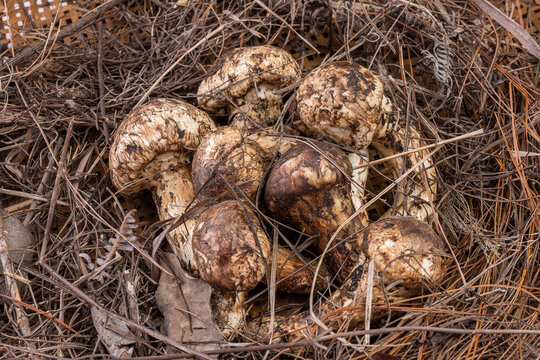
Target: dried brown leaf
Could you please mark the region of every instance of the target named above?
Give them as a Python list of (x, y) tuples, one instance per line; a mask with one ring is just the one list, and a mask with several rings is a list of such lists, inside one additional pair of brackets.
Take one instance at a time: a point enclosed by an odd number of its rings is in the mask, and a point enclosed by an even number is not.
[(210, 299), (212, 291), (211, 287), (204, 281), (190, 277), (182, 268), (176, 256), (171, 253), (164, 253), (165, 260), (161, 262), (162, 266), (169, 268), (176, 278), (162, 272), (156, 294), (156, 301), (159, 309), (164, 317), (164, 323), (162, 331), (171, 338), (186, 344), (196, 350), (203, 352), (218, 349), (223, 338), (214, 323), (210, 303)]
[[(16, 264), (23, 263), (27, 265), (31, 264), (34, 253), (30, 250), (36, 245), (37, 240), (26, 226), (25, 226), (16, 218), (10, 215), (4, 210), (0, 209), (0, 215), (3, 221), (3, 230), (5, 234), (6, 243), (9, 250), (9, 259)], [(0, 276), (3, 272), (1, 266), (0, 268)]]

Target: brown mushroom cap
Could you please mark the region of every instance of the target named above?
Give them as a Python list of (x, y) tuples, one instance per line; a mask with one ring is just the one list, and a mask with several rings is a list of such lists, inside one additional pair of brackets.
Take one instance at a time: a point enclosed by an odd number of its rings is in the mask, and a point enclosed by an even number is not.
[[(306, 144), (299, 144), (286, 151), (279, 160), (272, 168), (268, 177), (265, 189), (265, 200), (271, 212), (309, 234), (320, 233), (315, 243), (319, 250), (324, 251), (330, 239), (339, 226), (345, 222), (355, 211), (350, 195), (350, 183), (348, 179), (352, 171), (351, 164), (346, 154), (336, 146), (324, 143), (315, 142), (313, 147)], [(336, 241), (328, 254), (327, 262), (334, 271), (341, 269), (337, 274), (339, 279), (343, 280), (354, 266), (361, 255), (361, 250), (353, 248), (349, 242)], [(355, 220), (350, 222), (340, 233), (340, 238), (344, 238), (357, 232), (361, 223)]]
[(265, 190), (265, 199), (271, 211), (288, 210), (298, 198), (324, 189), (346, 181), (346, 174), (350, 175), (352, 171), (351, 165), (346, 154), (337, 147), (321, 142), (313, 142), (314, 146), (302, 143), (295, 146), (286, 151), (273, 167), (268, 178)]
[(243, 138), (242, 134), (238, 129), (224, 125), (206, 135), (194, 155), (192, 170), (193, 181), (197, 192), (206, 197), (215, 196), (230, 191), (228, 184), (232, 186), (236, 185), (250, 198), (255, 194), (264, 174), (265, 166), (262, 151), (256, 143)]
[[(113, 183), (119, 189), (127, 193), (138, 192), (149, 185), (144, 181), (138, 182), (127, 189), (123, 189), (131, 181), (138, 180), (152, 175), (162, 169), (154, 166), (154, 162), (160, 154), (173, 153), (179, 162), (184, 161), (182, 154), (185, 150), (195, 150), (204, 135), (215, 127), (214, 123), (206, 113), (183, 101), (171, 99), (154, 99), (131, 112), (124, 120), (117, 130), (111, 149), (109, 160)], [(162, 163), (156, 165), (162, 168)]]
[(298, 224), (310, 235), (327, 228), (331, 234), (341, 222), (342, 218), (335, 218), (335, 216), (344, 212), (343, 206), (348, 208), (347, 212), (353, 213), (352, 203), (345, 199), (349, 191), (349, 185), (346, 175), (350, 175), (352, 171), (351, 165), (346, 154), (337, 147), (326, 143), (314, 142), (312, 146), (302, 143), (287, 150), (271, 169), (267, 180), (264, 196), (269, 209), (275, 214)]
[(243, 97), (256, 85), (265, 83), (274, 85), (278, 87), (285, 87), (297, 81), (301, 74), (299, 66), (293, 57), (285, 51), (276, 47), (265, 45), (235, 49), (229, 52), (219, 59), (213, 67), (213, 74), (202, 81), (197, 92), (199, 105), (206, 110), (217, 114), (221, 109), (227, 107), (230, 98), (238, 99)]
[(380, 118), (383, 95), (383, 86), (381, 82), (371, 71), (357, 64), (346, 62), (337, 62), (321, 66), (308, 74), (299, 87), (297, 93), (297, 114), (309, 132), (317, 134), (332, 142), (350, 146), (356, 149), (363, 149), (371, 143)]
[(195, 257), (201, 278), (217, 288), (227, 291), (247, 291), (255, 287), (266, 274), (266, 270), (263, 258), (267, 259), (270, 252), (270, 243), (265, 233), (262, 229), (257, 219), (251, 211), (245, 209), (238, 201), (230, 200), (215, 205), (207, 209), (200, 217), (194, 230), (192, 244)]
[(443, 280), (444, 275), (446, 250), (442, 239), (425, 223), (414, 217), (389, 217), (372, 224), (363, 230), (361, 236), (357, 237), (359, 244), (365, 251), (368, 258), (373, 259), (376, 271), (382, 274), (383, 283), (389, 284), (399, 280), (403, 280), (403, 284), (408, 287), (420, 287), (425, 280), (437, 283)]

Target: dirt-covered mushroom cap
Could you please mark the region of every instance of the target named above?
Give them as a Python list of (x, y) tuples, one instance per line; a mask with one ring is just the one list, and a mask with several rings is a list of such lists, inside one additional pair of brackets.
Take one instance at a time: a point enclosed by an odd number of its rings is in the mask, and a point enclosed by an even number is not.
[[(339, 226), (345, 222), (355, 211), (350, 195), (350, 184), (348, 178), (352, 171), (351, 164), (346, 154), (336, 146), (324, 143), (315, 142), (313, 147), (306, 144), (299, 144), (286, 151), (277, 163), (272, 167), (265, 188), (265, 200), (269, 210), (280, 218), (310, 235), (319, 234), (315, 241), (315, 245), (320, 251), (324, 251), (330, 239)], [(325, 260), (334, 271), (339, 271), (337, 275), (340, 280), (346, 277), (361, 255), (361, 250), (353, 248), (349, 242), (340, 242), (329, 251)], [(340, 238), (345, 238), (357, 231), (358, 221), (350, 221), (339, 234)]]
[(336, 143), (350, 146), (355, 149), (363, 149), (371, 143), (380, 118), (383, 95), (383, 86), (381, 82), (371, 71), (357, 64), (346, 62), (337, 62), (321, 66), (308, 74), (299, 86), (296, 97), (297, 103), (297, 115), (310, 133), (315, 134)]
[(192, 170), (192, 176), (196, 191), (205, 197), (217, 195), (231, 191), (229, 186), (237, 186), (248, 197), (252, 197), (256, 192), (259, 185), (262, 180), (265, 169), (265, 165), (262, 151), (256, 143), (244, 138), (238, 129), (224, 125), (206, 135), (194, 155)]
[[(352, 168), (346, 154), (337, 147), (321, 142), (314, 142), (313, 145), (299, 144), (287, 150), (272, 168), (268, 177), (265, 189), (265, 201), (272, 212), (279, 214), (285, 214), (300, 199), (306, 196), (310, 197), (319, 192), (336, 187), (336, 184), (342, 184), (345, 189), (348, 185), (346, 176), (351, 174)], [(328, 207), (332, 208), (338, 200), (330, 196), (326, 198)], [(311, 215), (324, 210), (319, 207), (311, 209)]]
[(179, 161), (183, 161), (185, 151), (192, 151), (196, 149), (204, 135), (215, 127), (214, 123), (206, 113), (187, 103), (180, 100), (168, 99), (155, 99), (137, 108), (126, 117), (117, 130), (112, 146), (109, 160), (113, 183), (118, 189), (122, 189), (127, 193), (134, 193), (148, 186), (143, 180), (126, 189), (123, 188), (130, 182), (150, 176), (161, 170), (158, 159), (161, 154), (169, 153)]
[(362, 236), (358, 238), (359, 245), (364, 249), (368, 257), (374, 260), (376, 271), (382, 274), (384, 283), (391, 283), (402, 280), (404, 285), (410, 287), (421, 286), (422, 282), (429, 281), (436, 283), (442, 281), (444, 275), (446, 250), (442, 239), (425, 223), (414, 217), (389, 217), (372, 224), (362, 232)]
[(229, 103), (228, 98), (236, 99), (243, 98), (256, 84), (260, 85), (264, 83), (281, 87), (285, 87), (296, 82), (301, 74), (299, 66), (293, 57), (287, 52), (277, 47), (265, 45), (241, 48), (232, 50), (219, 59), (213, 67), (213, 75), (203, 79), (198, 89), (199, 103), (206, 111), (217, 113)]
[(230, 200), (215, 205), (206, 210), (199, 218), (193, 234), (193, 250), (201, 278), (219, 289), (230, 291), (247, 291), (255, 287), (265, 276), (266, 270), (263, 259), (268, 258), (270, 251), (270, 242), (254, 214), (245, 208), (238, 201)]

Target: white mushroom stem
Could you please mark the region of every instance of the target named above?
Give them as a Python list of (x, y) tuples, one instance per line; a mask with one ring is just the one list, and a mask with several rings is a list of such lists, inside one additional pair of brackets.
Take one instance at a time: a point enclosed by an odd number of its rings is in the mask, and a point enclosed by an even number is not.
[[(416, 129), (412, 126), (406, 127), (400, 120), (399, 114), (388, 98), (383, 95), (381, 122), (376, 131), (371, 145), (384, 157), (389, 157), (404, 151), (425, 147), (425, 143)], [(430, 204), (432, 195), (437, 193), (436, 172), (432, 159), (428, 158), (422, 167), (418, 167), (411, 175), (407, 187), (403, 193), (396, 194), (396, 204), (395, 209), (396, 215), (408, 215), (413, 216), (423, 221), (432, 216), (433, 210)], [(399, 177), (403, 169), (411, 168), (430, 153), (426, 150), (422, 150), (392, 159), (387, 162), (395, 178)], [(392, 216), (392, 209), (388, 209), (382, 218)], [(427, 179), (428, 184), (424, 183)]]
[[(351, 199), (356, 211), (362, 208), (365, 203), (365, 191), (369, 170), (367, 165), (369, 161), (369, 155), (366, 149), (355, 153), (350, 153), (348, 156), (350, 162), (352, 166), (351, 187)], [(358, 214), (358, 219), (364, 227), (369, 225), (369, 218), (368, 218), (367, 209)]]
[(214, 288), (212, 290), (211, 306), (214, 318), (221, 332), (226, 339), (230, 340), (237, 335), (242, 326), (246, 317), (246, 305), (245, 303), (248, 298), (248, 291), (234, 292), (227, 292), (218, 290)]
[[(170, 168), (178, 162), (177, 155), (172, 153), (166, 153), (158, 156), (154, 162), (160, 165), (161, 171), (150, 180), (153, 190), (153, 194), (154, 200), (157, 206), (158, 213), (161, 220), (175, 219), (181, 217), (190, 205), (194, 205), (195, 191), (193, 183), (191, 179), (191, 169), (185, 165), (178, 168)], [(191, 275), (196, 275), (198, 272), (192, 249), (192, 233), (197, 219), (189, 219), (180, 225), (167, 233), (167, 239), (173, 250), (180, 260), (182, 265), (185, 269), (189, 270)]]

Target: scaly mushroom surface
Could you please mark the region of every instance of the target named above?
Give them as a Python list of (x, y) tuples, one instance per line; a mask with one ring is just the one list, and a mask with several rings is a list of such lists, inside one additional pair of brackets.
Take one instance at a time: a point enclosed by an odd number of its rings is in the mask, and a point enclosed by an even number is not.
[(231, 124), (245, 131), (250, 131), (260, 127), (266, 127), (274, 123), (279, 117), (283, 105), (282, 96), (278, 91), (297, 82), (301, 75), (300, 69), (294, 58), (288, 53), (280, 48), (264, 45), (234, 49), (223, 56), (215, 63), (210, 71), (211, 75), (202, 80), (197, 93), (199, 104), (203, 109), (216, 114), (229, 114), (232, 120)]

